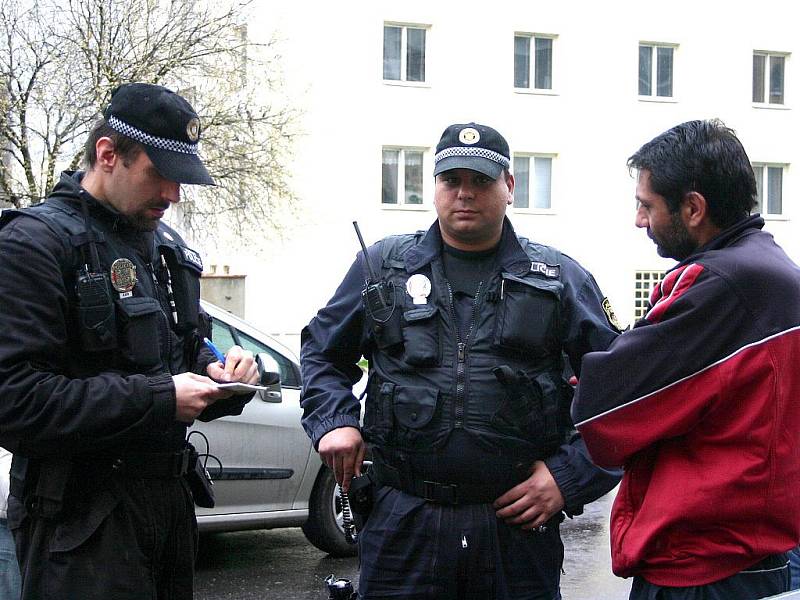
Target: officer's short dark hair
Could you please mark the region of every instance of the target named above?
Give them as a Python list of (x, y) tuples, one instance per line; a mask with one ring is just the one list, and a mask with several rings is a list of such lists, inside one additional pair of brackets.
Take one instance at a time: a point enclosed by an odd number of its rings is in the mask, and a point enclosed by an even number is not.
[(708, 203), (710, 220), (719, 228), (726, 228), (749, 215), (756, 204), (757, 188), (752, 166), (743, 146), (733, 130), (718, 119), (688, 121), (672, 128), (645, 144), (627, 160), (629, 169), (646, 170), (650, 172), (650, 183), (652, 191), (664, 197), (670, 212), (677, 212), (685, 195), (692, 191), (700, 193)]
[(98, 140), (104, 137), (110, 138), (114, 145), (115, 150), (118, 156), (122, 159), (123, 163), (127, 168), (137, 157), (143, 149), (143, 146), (135, 140), (116, 131), (110, 127), (104, 118), (100, 118), (94, 125), (88, 136), (84, 148), (84, 155), (83, 159), (86, 166), (90, 169), (95, 165), (97, 159), (96, 148), (96, 144)]

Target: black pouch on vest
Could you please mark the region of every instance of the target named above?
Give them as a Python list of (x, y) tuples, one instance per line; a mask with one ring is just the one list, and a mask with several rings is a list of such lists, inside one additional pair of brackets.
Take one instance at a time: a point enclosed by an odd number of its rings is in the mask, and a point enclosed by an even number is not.
[(117, 301), (118, 313), (118, 335), (120, 356), (126, 361), (144, 368), (153, 367), (160, 362), (160, 348), (159, 321), (162, 317), (162, 311), (158, 301), (152, 298), (142, 297), (121, 298)]
[(558, 323), (559, 301), (558, 290), (561, 286), (560, 282), (550, 282), (522, 279), (504, 272), (501, 286), (500, 299), (497, 310), (492, 347), (517, 354), (524, 353), (543, 354), (549, 352), (555, 340)]
[[(387, 285), (382, 284), (374, 284), (365, 289), (362, 293), (362, 300), (365, 309), (367, 324), (378, 348), (382, 350), (392, 352), (398, 350), (403, 341), (402, 324), (402, 312), (398, 305), (395, 288), (391, 283)], [(379, 285), (383, 286), (382, 293), (388, 295), (386, 305), (381, 301), (375, 301), (378, 296), (376, 290)]]
[(114, 303), (111, 293), (108, 275), (104, 273), (93, 273), (79, 272), (76, 283), (78, 321), (82, 348), (88, 352), (96, 352), (110, 350), (116, 347), (117, 343)]
[(437, 409), (439, 392), (436, 388), (417, 386), (395, 386), (394, 411), (397, 441), (401, 446), (413, 449), (420, 449), (430, 447), (430, 433), (421, 431), (431, 422)]
[(405, 311), (403, 315), (405, 323), (403, 328), (404, 358), (405, 362), (413, 366), (422, 367), (439, 366), (441, 354), (438, 313), (438, 309), (434, 306), (421, 306)]
[(365, 407), (363, 432), (366, 440), (373, 444), (383, 445), (388, 442), (393, 422), (393, 401), (395, 384), (383, 381), (373, 372), (368, 383), (368, 401)]
[(200, 277), (203, 270), (202, 259), (197, 252), (184, 246), (171, 246), (161, 245), (160, 250), (169, 270), (174, 301), (176, 306), (177, 317), (176, 332), (185, 333), (194, 329), (198, 326), (200, 287)]

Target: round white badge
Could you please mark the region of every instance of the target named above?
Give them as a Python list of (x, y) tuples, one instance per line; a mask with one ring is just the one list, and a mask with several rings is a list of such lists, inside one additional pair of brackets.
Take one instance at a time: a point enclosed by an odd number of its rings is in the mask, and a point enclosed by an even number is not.
[(459, 140), (462, 144), (472, 145), (476, 143), (480, 140), (480, 133), (474, 128), (469, 127), (462, 129), (459, 133)]
[(406, 281), (406, 291), (412, 298), (414, 304), (427, 304), (427, 298), (430, 294), (431, 290), (431, 282), (424, 274), (414, 274)]

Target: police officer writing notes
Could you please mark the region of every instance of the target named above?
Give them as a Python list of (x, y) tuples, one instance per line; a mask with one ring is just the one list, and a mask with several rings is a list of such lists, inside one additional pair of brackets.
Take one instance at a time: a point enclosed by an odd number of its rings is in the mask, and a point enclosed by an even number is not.
[(65, 172), (45, 202), (29, 209), (4, 213), (0, 225), (0, 296), (3, 302), (0, 321), (0, 444), (14, 453), (7, 521), (14, 535), (22, 574), (22, 599), (105, 600), (191, 599), (197, 536), (193, 502), (185, 476), (197, 459), (185, 441), (187, 426), (195, 419), (207, 420), (240, 412), (250, 396), (221, 391), (214, 381), (254, 383), (259, 378), (252, 354), (234, 346), (228, 351), (224, 366), (200, 342), (208, 332), (209, 318), (199, 310), (200, 257), (173, 230), (160, 222), (166, 210), (180, 199), (180, 184), (214, 184), (196, 152), (201, 131), (198, 115), (183, 98), (160, 86), (135, 83), (117, 87), (107, 108), (89, 136), (85, 150), (87, 172)]
[[(605, 349), (618, 334), (603, 306), (604, 299), (591, 275), (565, 254), (516, 235), (504, 212), (514, 197), (508, 142), (491, 127), (473, 123), (450, 125), (442, 135), (435, 154), (435, 206), (438, 217), (427, 232), (388, 237), (358, 256), (336, 293), (302, 332), (303, 424), (320, 455), (346, 489), (360, 468), (368, 444), (373, 452), (374, 506), (359, 537), (361, 568), (359, 590), (363, 598), (447, 599), (464, 598), (505, 600), (558, 597), (563, 550), (558, 528), (564, 512), (573, 515), (615, 486), (619, 473), (600, 470), (589, 461), (583, 442), (573, 432), (568, 414), (571, 388), (562, 380), (564, 352), (578, 374), (584, 353)], [(363, 428), (359, 424), (360, 405), (351, 390), (362, 374), (357, 364), (362, 355), (368, 359), (370, 370)]]
[(717, 120), (680, 123), (642, 146), (628, 161), (638, 173), (636, 226), (646, 229), (659, 254), (679, 261), (653, 290), (647, 314), (605, 351), (586, 355), (572, 413), (594, 459), (603, 465), (625, 465), (625, 474), (612, 511), (612, 568), (617, 575), (634, 578), (630, 597), (635, 600), (752, 600), (788, 591), (789, 577), (786, 553), (800, 538), (800, 447), (798, 443), (800, 383), (797, 364), (800, 353), (800, 269), (762, 228), (765, 220), (752, 214), (758, 189), (749, 158), (733, 131)]

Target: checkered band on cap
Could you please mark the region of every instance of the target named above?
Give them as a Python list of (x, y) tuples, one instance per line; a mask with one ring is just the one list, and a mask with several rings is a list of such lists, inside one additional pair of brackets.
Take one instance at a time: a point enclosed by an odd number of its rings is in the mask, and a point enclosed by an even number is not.
[(198, 154), (198, 145), (151, 135), (132, 126), (112, 115), (107, 120), (108, 125), (117, 132), (127, 136), (143, 144), (151, 146), (160, 149), (187, 154)]
[(510, 168), (510, 163), (509, 159), (499, 153), (488, 149), (478, 147), (454, 146), (443, 150), (435, 155), (434, 160), (435, 164), (444, 159), (454, 156), (462, 156), (479, 157), (491, 160), (502, 165), (504, 168)]

